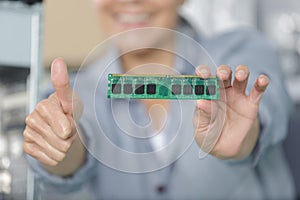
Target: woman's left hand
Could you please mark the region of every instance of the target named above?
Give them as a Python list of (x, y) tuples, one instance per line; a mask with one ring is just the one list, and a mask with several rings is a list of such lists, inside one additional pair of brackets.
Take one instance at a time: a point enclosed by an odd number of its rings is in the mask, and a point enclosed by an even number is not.
[[(247, 66), (238, 66), (234, 74), (234, 80), (232, 85), (232, 71), (230, 67), (223, 65), (218, 67), (217, 72), (217, 76), (221, 82), (220, 93), (221, 98), (217, 101), (198, 100), (196, 104), (196, 109), (194, 117), (195, 135), (196, 142), (203, 151), (209, 153), (214, 156), (221, 159), (235, 159), (240, 160), (245, 158), (250, 155), (257, 141), (260, 131), (259, 126), (258, 111), (261, 98), (265, 91), (269, 83), (269, 78), (264, 75), (260, 75), (257, 79), (248, 97), (245, 92), (248, 83), (249, 71)], [(199, 66), (196, 71), (196, 74), (200, 77), (205, 79), (209, 78), (210, 74), (209, 66)]]

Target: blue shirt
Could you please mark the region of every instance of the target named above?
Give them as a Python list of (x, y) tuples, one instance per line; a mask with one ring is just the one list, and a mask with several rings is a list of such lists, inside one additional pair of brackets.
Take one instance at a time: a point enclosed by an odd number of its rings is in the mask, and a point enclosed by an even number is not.
[[(73, 175), (69, 177), (59, 177), (48, 173), (37, 160), (29, 157), (29, 162), (34, 171), (39, 188), (38, 193), (46, 199), (245, 199), (290, 199), (294, 197), (294, 188), (290, 174), (282, 152), (281, 143), (286, 136), (288, 119), (291, 108), (291, 102), (284, 87), (284, 82), (279, 62), (278, 55), (260, 34), (247, 28), (241, 28), (209, 38), (199, 35), (187, 21), (181, 19), (177, 30), (179, 35), (176, 39), (176, 47), (175, 70), (181, 74), (193, 74), (195, 67), (201, 64), (212, 66), (226, 64), (234, 68), (241, 64), (247, 65), (251, 73), (247, 90), (249, 92), (259, 74), (264, 73), (270, 77), (270, 84), (262, 99), (259, 111), (259, 117), (261, 124), (260, 136), (256, 146), (251, 155), (243, 161), (223, 161), (209, 155), (199, 158), (199, 148), (193, 139), (193, 116), (195, 101), (172, 101), (166, 122), (163, 130), (167, 138), (167, 144), (160, 149), (154, 149), (149, 137), (154, 132), (149, 127), (150, 120), (142, 104), (135, 100), (111, 100), (106, 97), (108, 73), (123, 73), (122, 68), (118, 58), (118, 51), (108, 49), (101, 58), (90, 62), (89, 66), (79, 71), (75, 80), (74, 88), (84, 103), (84, 112), (79, 124), (84, 132), (81, 136), (89, 152), (85, 164)], [(203, 46), (195, 47), (195, 40)]]

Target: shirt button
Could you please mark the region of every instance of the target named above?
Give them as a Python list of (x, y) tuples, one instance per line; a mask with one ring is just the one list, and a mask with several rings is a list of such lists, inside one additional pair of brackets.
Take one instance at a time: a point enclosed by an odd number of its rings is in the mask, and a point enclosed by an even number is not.
[(165, 193), (167, 189), (166, 186), (162, 185), (161, 185), (156, 188), (157, 192), (161, 194)]

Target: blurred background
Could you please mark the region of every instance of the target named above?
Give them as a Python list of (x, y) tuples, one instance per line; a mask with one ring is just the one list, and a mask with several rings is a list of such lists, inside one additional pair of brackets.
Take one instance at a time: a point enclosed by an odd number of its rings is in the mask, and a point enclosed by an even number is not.
[[(62, 0), (43, 1), (39, 0), (0, 0), (0, 199), (32, 199), (38, 196), (35, 192), (36, 188), (33, 175), (27, 167), (22, 149), (23, 131), (26, 114), (30, 112), (40, 97), (40, 91), (48, 78), (50, 62), (57, 57), (63, 57), (74, 70), (79, 67), (83, 60), (96, 45), (103, 40), (92, 6), (91, 1), (81, 0)], [(300, 0), (188, 0), (180, 12), (187, 17), (197, 26), (197, 28), (209, 37), (218, 34), (226, 32), (239, 26), (249, 26), (259, 30), (279, 49), (283, 68), (286, 78), (286, 84), (289, 92), (296, 106), (290, 122), (289, 135), (284, 145), (287, 156), (295, 181), (299, 199), (300, 195), (300, 160), (298, 156), (300, 137)]]

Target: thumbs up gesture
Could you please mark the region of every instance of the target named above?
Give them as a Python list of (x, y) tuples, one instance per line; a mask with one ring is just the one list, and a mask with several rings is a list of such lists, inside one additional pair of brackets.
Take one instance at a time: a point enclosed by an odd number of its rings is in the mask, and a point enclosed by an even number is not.
[(78, 139), (78, 135), (75, 124), (73, 108), (82, 110), (82, 105), (79, 99), (70, 87), (66, 63), (61, 59), (57, 59), (53, 61), (51, 69), (51, 80), (55, 90), (55, 92), (46, 99), (41, 101), (36, 107), (34, 111), (26, 118), (26, 127), (23, 134), (25, 139), (23, 147), (25, 152), (47, 166), (56, 166), (64, 160), (73, 144)]

